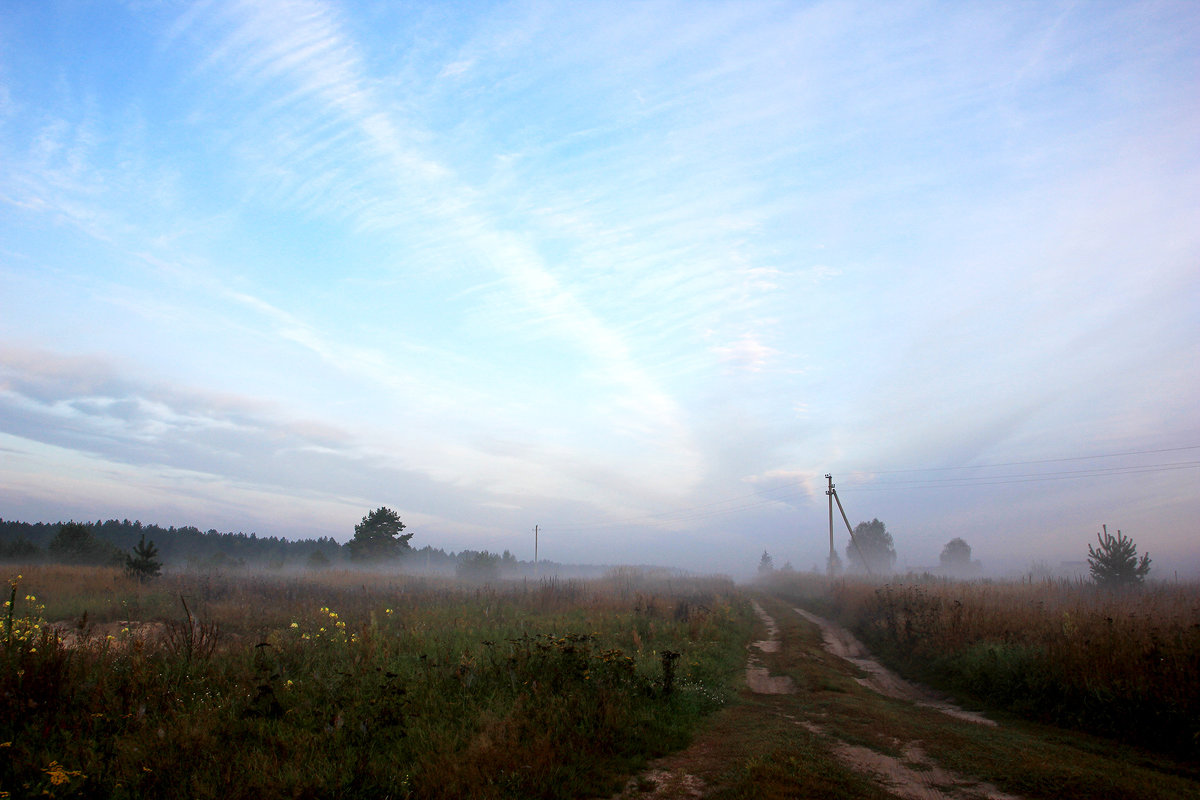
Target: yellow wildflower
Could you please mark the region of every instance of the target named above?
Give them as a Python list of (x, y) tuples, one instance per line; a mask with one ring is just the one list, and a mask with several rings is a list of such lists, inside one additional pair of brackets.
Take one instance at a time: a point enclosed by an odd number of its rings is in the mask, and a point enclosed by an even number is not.
[(75, 771), (68, 771), (56, 761), (52, 761), (43, 771), (47, 774), (52, 785), (58, 786), (69, 782), (72, 777), (80, 777), (82, 773)]

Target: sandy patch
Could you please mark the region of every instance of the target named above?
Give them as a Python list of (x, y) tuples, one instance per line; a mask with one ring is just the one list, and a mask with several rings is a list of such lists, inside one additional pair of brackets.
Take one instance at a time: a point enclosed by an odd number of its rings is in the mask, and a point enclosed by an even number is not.
[(705, 795), (705, 782), (698, 777), (681, 770), (656, 769), (630, 780), (619, 794), (614, 796), (611, 800), (632, 800), (632, 798), (644, 798), (648, 800), (698, 800)]
[[(944, 769), (926, 757), (918, 742), (911, 742), (904, 746), (900, 759), (860, 746), (834, 740), (830, 745), (830, 750), (839, 761), (855, 771), (872, 775), (893, 794), (906, 800), (1022, 800), (1018, 796), (1007, 794), (990, 784), (975, 780)], [(815, 733), (823, 732), (819, 727), (810, 723), (804, 726)]]

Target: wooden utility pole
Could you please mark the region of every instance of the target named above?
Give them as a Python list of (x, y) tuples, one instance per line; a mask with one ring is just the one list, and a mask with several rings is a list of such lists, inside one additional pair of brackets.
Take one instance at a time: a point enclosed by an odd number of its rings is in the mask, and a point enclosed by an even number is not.
[(828, 573), (832, 576), (834, 560), (836, 556), (833, 541), (833, 504), (836, 499), (839, 511), (850, 536), (851, 542), (860, 556), (869, 575), (873, 574), (867, 559), (855, 537), (854, 532), (834, 487), (831, 474), (827, 474), (828, 485), (827, 494), (829, 498), (829, 513), (830, 551)]
[(832, 577), (835, 563), (836, 553), (834, 546), (833, 527), (833, 518), (832, 514), (834, 487), (831, 474), (826, 474), (828, 485), (827, 492), (829, 511), (829, 555), (827, 563), (827, 574)]

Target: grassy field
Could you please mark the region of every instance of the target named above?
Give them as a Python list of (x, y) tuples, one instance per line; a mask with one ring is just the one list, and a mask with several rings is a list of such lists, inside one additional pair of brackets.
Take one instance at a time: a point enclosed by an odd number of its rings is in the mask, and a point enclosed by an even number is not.
[(1188, 584), (1152, 584), (1132, 591), (1104, 591), (1085, 583), (1066, 581), (1000, 583), (899, 579), (886, 584), (849, 580), (830, 581), (814, 576), (798, 576), (777, 580), (773, 587), (784, 596), (835, 617), (855, 631), (872, 650), (909, 675), (988, 706), (1200, 762), (1200, 587)]
[(12, 569), (0, 660), (0, 796), (111, 797), (570, 797), (604, 795), (647, 759), (684, 746), (703, 719), (733, 697), (744, 665), (744, 646), (754, 618), (745, 599), (724, 579), (656, 579), (630, 570), (589, 582), (551, 580), (481, 588), (443, 580), (346, 572), (300, 577), (173, 575), (143, 586), (114, 570), (44, 566)]
[[(766, 635), (743, 589), (722, 578), (680, 580), (625, 569), (600, 580), (519, 582), (483, 587), (443, 579), (346, 572), (281, 575), (174, 574), (144, 585), (109, 569), (42, 566), (12, 569), (0, 643), (0, 797), (608, 797), (652, 759), (668, 754), (680, 774), (702, 775), (711, 797), (885, 797), (888, 789), (844, 758), (849, 747), (897, 758), (919, 771), (934, 763), (1027, 797), (1182, 797), (1197, 787), (1200, 651), (1200, 592), (1189, 586), (1151, 586), (1138, 593), (1108, 594), (1070, 583), (1001, 584), (916, 581), (883, 584), (782, 573), (754, 595), (779, 622), (782, 646), (759, 656), (772, 673), (791, 678), (795, 693), (756, 696), (745, 687), (746, 642)], [(797, 605), (839, 618), (902, 671), (1004, 714), (1000, 728), (965, 724), (859, 686), (854, 667), (823, 652), (819, 631), (793, 611)]]

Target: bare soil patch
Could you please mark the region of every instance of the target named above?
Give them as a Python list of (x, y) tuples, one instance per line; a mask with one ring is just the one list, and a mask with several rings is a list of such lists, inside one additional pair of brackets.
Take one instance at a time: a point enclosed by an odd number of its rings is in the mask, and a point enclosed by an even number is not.
[(168, 624), (161, 622), (145, 622), (128, 620), (124, 621), (91, 624), (82, 629), (75, 623), (65, 621), (51, 624), (51, 628), (58, 637), (63, 646), (69, 649), (109, 647), (121, 648), (131, 646), (158, 645), (168, 637)]
[(859, 771), (873, 775), (892, 793), (907, 800), (1021, 800), (1016, 796), (1002, 792), (994, 786), (945, 770), (926, 756), (916, 741), (904, 744), (903, 758), (897, 758), (860, 746), (838, 741), (831, 746), (835, 756), (845, 764)]
[[(796, 690), (793, 680), (787, 676), (772, 676), (769, 670), (752, 651), (747, 661), (746, 674), (746, 682), (751, 691), (757, 694), (792, 694)], [(772, 653), (780, 651), (781, 643), (777, 622), (758, 603), (754, 601), (753, 608), (767, 630), (768, 638), (751, 643), (751, 650), (757, 650), (762, 653)]]

